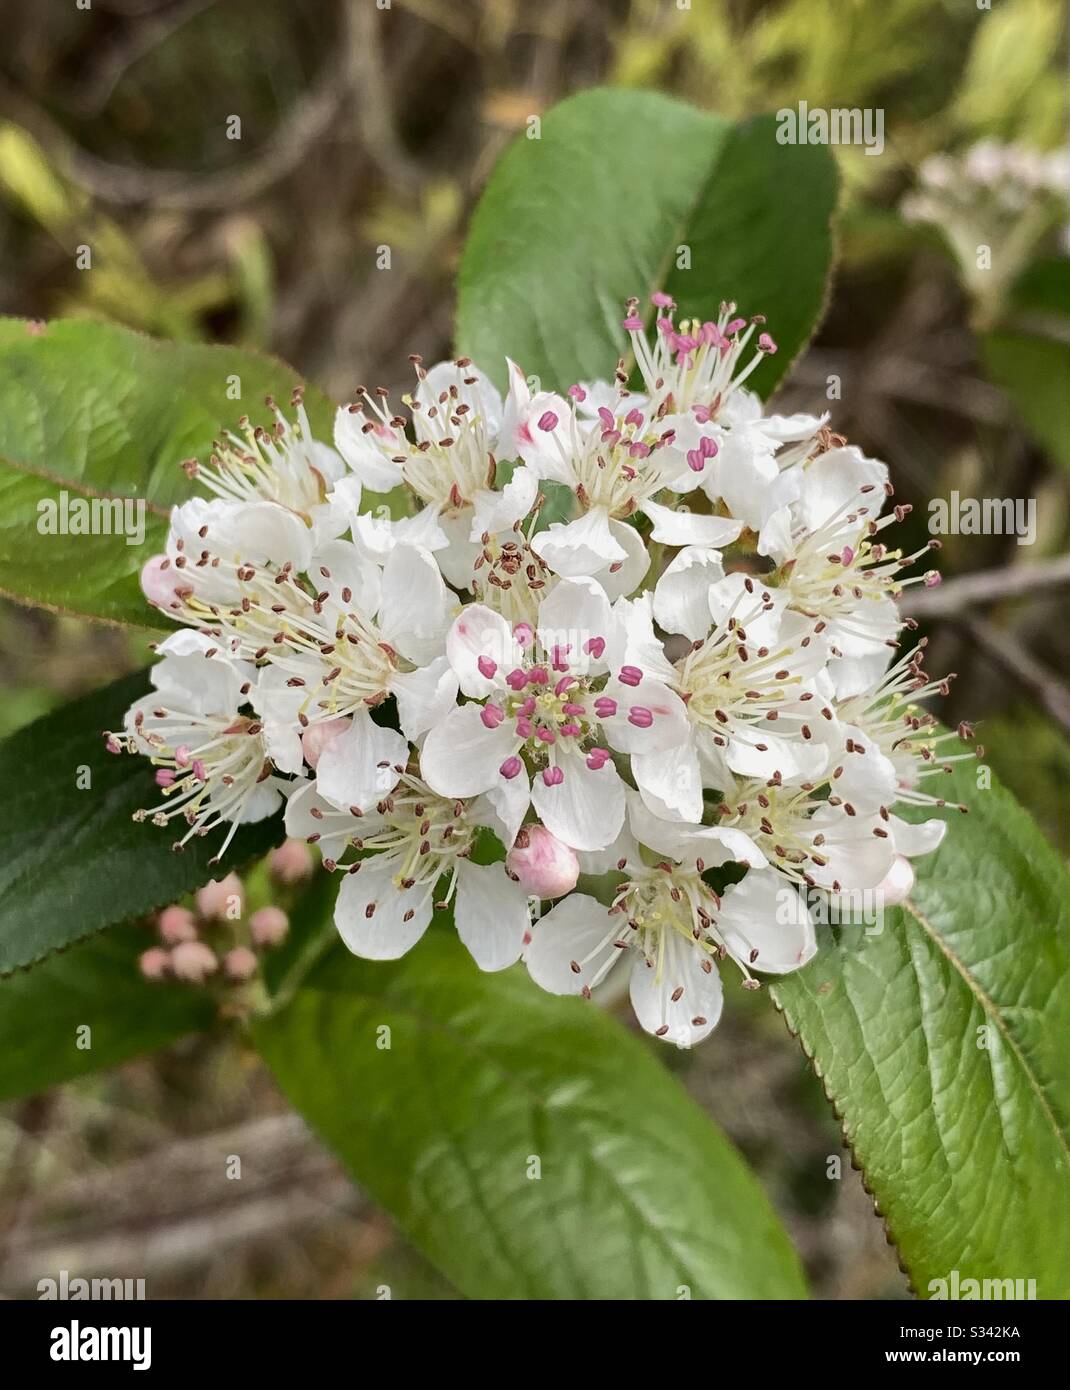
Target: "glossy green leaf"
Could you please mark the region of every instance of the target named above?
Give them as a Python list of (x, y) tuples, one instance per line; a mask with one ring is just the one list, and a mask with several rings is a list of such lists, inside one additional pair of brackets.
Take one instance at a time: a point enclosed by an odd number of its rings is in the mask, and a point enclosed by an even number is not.
[[(577, 381), (609, 377), (628, 344), (620, 325), (625, 298), (667, 287), (686, 313), (715, 318), (721, 300), (735, 300), (744, 314), (764, 313), (780, 349), (750, 379), (756, 390), (767, 395), (813, 331), (822, 309), (831, 253), (830, 221), (836, 200), (836, 166), (827, 148), (777, 144), (775, 117), (761, 117), (738, 125), (652, 92), (598, 89), (565, 100), (542, 119), (540, 139), (518, 138), (497, 166), (474, 216), (460, 269), (457, 346), (502, 382), (506, 354), (557, 390)], [(690, 250), (690, 269), (677, 269), (684, 246)]]
[(313, 970), (285, 1008), (254, 1027), (254, 1040), (292, 1102), (341, 1156), (358, 1183), (381, 1203), (460, 1291), (476, 1298), (551, 1299), (799, 1298), (806, 1294), (797, 1259), (765, 1196), (738, 1155), (645, 1045), (589, 1003), (544, 995), (519, 971), (482, 975), (450, 932), (432, 931), (399, 963), (364, 963), (336, 948)]
[(969, 815), (954, 814), (945, 842), (933, 856), (915, 862), (919, 877), (907, 906), (886, 912), (881, 933), (866, 937), (860, 927), (822, 928), (820, 954), (805, 970), (777, 982), (772, 993), (817, 1069), (918, 1293), (957, 1269), (961, 1278), (1035, 1279), (1038, 1298), (1070, 1296), (1070, 1072), (1064, 1034), (1070, 1011), (1070, 878), (1025, 811), (1001, 788), (979, 789), (969, 762), (940, 791), (969, 803)]
[(154, 939), (144, 926), (126, 926), (95, 936), (51, 957), (34, 969), (0, 978), (0, 1100), (33, 1094), (53, 1085), (108, 1068), (210, 1026), (215, 1010), (206, 990), (171, 983), (150, 985), (139, 975), (137, 957)]
[(29, 965), (103, 928), (152, 911), (281, 842), (284, 832), (280, 815), (240, 829), (219, 868), (209, 866), (223, 839), (223, 831), (192, 839), (181, 854), (171, 850), (177, 831), (131, 820), (136, 809), (155, 806), (161, 800), (148, 759), (107, 753), (101, 731), (120, 727), (128, 706), (149, 688), (145, 673), (137, 673), (45, 716), (0, 743), (0, 845), (0, 975)]
[[(234, 428), (242, 414), (271, 423), (263, 398), (271, 393), (284, 408), (299, 377), (286, 364), (232, 347), (158, 341), (115, 325), (79, 320), (57, 320), (42, 328), (16, 319), (0, 319), (0, 592), (24, 602), (111, 621), (154, 626), (158, 618), (141, 596), (136, 577), (145, 560), (162, 547), (168, 506), (196, 492), (180, 465), (188, 457), (206, 458), (223, 428)], [(113, 520), (111, 534), (74, 534), (70, 501), (98, 502), (98, 525), (103, 523), (102, 500), (118, 498), (145, 500), (145, 539), (130, 545)], [(313, 428), (321, 438), (330, 438), (332, 408), (320, 393), (306, 388), (305, 398)], [(61, 505), (65, 492), (68, 534), (51, 534), (38, 528), (49, 525), (47, 501)]]

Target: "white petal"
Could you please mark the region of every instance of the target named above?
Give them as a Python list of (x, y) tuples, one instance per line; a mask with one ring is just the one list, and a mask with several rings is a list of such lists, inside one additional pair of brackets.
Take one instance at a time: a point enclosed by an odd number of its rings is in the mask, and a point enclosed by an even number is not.
[(454, 912), (459, 937), (483, 971), (502, 970), (520, 959), (524, 936), (530, 925), (530, 911), (527, 897), (522, 887), (509, 878), (502, 863), (483, 866), (462, 860), (457, 869), (458, 882)]
[[(314, 564), (314, 578), (317, 585), (323, 578), (335, 600), (346, 608), (355, 607), (365, 614), (375, 614), (379, 608), (381, 600), (381, 571), (373, 554), (360, 544), (338, 538), (317, 548)], [(341, 597), (342, 588), (348, 588), (353, 596), (347, 604)], [(329, 580), (322, 575), (321, 566), (329, 571)]]
[(393, 880), (395, 864), (392, 856), (374, 856), (362, 862), (359, 873), (344, 875), (335, 905), (334, 920), (349, 950), (358, 956), (376, 960), (396, 959), (405, 954), (423, 935), (431, 919), (433, 909), (431, 888), (425, 884), (417, 884), (409, 890), (400, 889)]
[(457, 707), (429, 731), (420, 754), (420, 766), (423, 779), (440, 795), (454, 797), (473, 796), (489, 790), (503, 780), (499, 770), (504, 760), (516, 752), (520, 742), (508, 721), (495, 729), (488, 728), (482, 723), (480, 705), (468, 703)]
[(427, 552), (405, 544), (398, 544), (390, 554), (383, 569), (382, 599), (379, 611), (379, 623), (385, 637), (404, 657), (418, 664), (434, 659), (443, 649), (449, 622), (449, 595), (434, 558)]
[(601, 637), (604, 641), (615, 625), (610, 603), (599, 582), (591, 578), (561, 579), (541, 603), (538, 615), (538, 634), (544, 650), (551, 651), (557, 645), (567, 649), (570, 674), (602, 674), (607, 668), (605, 658), (595, 658), (584, 650), (590, 639)]
[(648, 502), (643, 505), (643, 510), (654, 524), (651, 536), (653, 540), (675, 545), (698, 545), (710, 547), (722, 547), (737, 539), (743, 528), (743, 523), (732, 519), (702, 514)]
[(555, 994), (578, 994), (588, 987), (603, 968), (625, 953), (614, 945), (622, 918), (610, 915), (605, 906), (587, 894), (573, 892), (536, 923), (532, 930), (532, 940), (524, 952), (524, 959), (531, 977), (542, 989)]
[(608, 512), (596, 506), (574, 521), (566, 523), (557, 522), (531, 538), (531, 547), (554, 572), (565, 577), (591, 576), (613, 564), (625, 562), (630, 557), (610, 529)]
[[(616, 701), (617, 713), (601, 721), (604, 733), (611, 746), (621, 752), (647, 754), (662, 752), (685, 742), (690, 737), (690, 728), (685, 705), (677, 694), (658, 681), (645, 676), (636, 687), (611, 677), (601, 694)], [(643, 728), (632, 722), (637, 710), (649, 711), (653, 718), (652, 724)]]
[(391, 456), (407, 451), (409, 446), (402, 433), (390, 426), (373, 420), (373, 429), (364, 432), (370, 418), (362, 411), (352, 411), (344, 405), (335, 412), (334, 439), (336, 448), (364, 485), (372, 491), (387, 492), (401, 482), (402, 468), (391, 461)]
[[(817, 949), (813, 922), (806, 904), (796, 887), (775, 874), (748, 872), (739, 883), (726, 887), (717, 924), (731, 953), (760, 973), (783, 974), (799, 968), (812, 958)], [(750, 956), (756, 949), (758, 954), (752, 962)]]
[(692, 740), (688, 739), (672, 748), (651, 753), (633, 753), (631, 759), (632, 772), (643, 801), (655, 815), (690, 822), (700, 821), (703, 810), (702, 784), (698, 758)]
[(711, 585), (724, 578), (720, 552), (702, 547), (689, 546), (680, 550), (661, 576), (654, 589), (653, 614), (657, 622), (667, 633), (684, 635), (694, 641), (707, 636), (710, 624), (709, 590)]
[(445, 392), (456, 391), (456, 403), (468, 405), (470, 411), (484, 418), (489, 435), (494, 439), (500, 430), (502, 414), (502, 398), (486, 373), (471, 363), (461, 368), (453, 361), (442, 361), (428, 369), (416, 388), (415, 395), (425, 409), (433, 405), (439, 406), (439, 398)]
[(391, 681), (391, 690), (397, 700), (399, 723), (407, 738), (414, 743), (449, 714), (456, 704), (458, 689), (457, 677), (444, 654), (426, 666), (418, 667), (411, 672), (395, 674)]
[(847, 518), (864, 510), (865, 516), (871, 519), (877, 516), (885, 500), (884, 486), (889, 476), (886, 464), (865, 457), (857, 447), (849, 446), (827, 451), (810, 462), (804, 470), (800, 499), (797, 505), (802, 522), (808, 530), (815, 531), (831, 523), (835, 529), (857, 529), (857, 523), (850, 523)]
[(625, 812), (625, 786), (611, 761), (596, 771), (589, 768), (583, 755), (576, 750), (559, 755), (558, 762), (565, 779), (557, 785), (547, 787), (540, 772), (533, 780), (531, 798), (534, 806), (544, 824), (553, 834), (576, 850), (599, 850), (615, 840), (623, 824)]
[(744, 832), (733, 827), (707, 826), (675, 820), (667, 820), (652, 812), (641, 796), (631, 793), (628, 800), (629, 823), (637, 840), (657, 853), (667, 855), (679, 862), (692, 862), (700, 857), (707, 867), (717, 867), (729, 862), (736, 862), (759, 868), (767, 867), (768, 862), (759, 846)]
[(370, 809), (396, 786), (400, 775), (398, 768), (404, 768), (409, 756), (409, 744), (398, 731), (376, 725), (368, 713), (357, 713), (347, 731), (332, 740), (321, 753), (317, 768), (317, 783), (321, 795), (340, 807), (355, 807), (362, 812)]
[(499, 778), (495, 784), (475, 799), (470, 805), (470, 815), (474, 822), (487, 827), (495, 834), (506, 849), (512, 846), (530, 805), (530, 784), (526, 770), (513, 779)]
[[(656, 965), (648, 964), (642, 954), (636, 953), (630, 979), (630, 998), (637, 1018), (645, 1030), (681, 1047), (689, 1047), (705, 1038), (718, 1023), (723, 1005), (723, 992), (717, 968), (707, 953), (688, 943), (676, 930), (666, 929), (661, 945), (660, 958)], [(678, 999), (672, 999), (677, 990), (681, 991)]]
[(527, 516), (536, 498), (539, 482), (534, 472), (522, 464), (515, 469), (511, 478), (500, 490), (481, 490), (475, 494), (469, 539), (479, 543), (484, 533), (492, 534), (511, 530), (515, 524)]
[(627, 557), (623, 562), (614, 562), (598, 572), (597, 578), (611, 602), (619, 598), (630, 594), (639, 586), (650, 566), (650, 555), (642, 537), (635, 527), (611, 518), (609, 524), (611, 535), (626, 553)]
[(897, 852), (908, 857), (928, 854), (939, 846), (947, 832), (947, 822), (938, 818), (934, 818), (918, 823), (909, 823), (892, 814), (889, 823)]
[(440, 520), (441, 531), (447, 541), (445, 547), (436, 551), (436, 559), (446, 581), (460, 591), (471, 590), (475, 571), (475, 563), (482, 552), (482, 543), (469, 540), (472, 523), (473, 512), (467, 507), (454, 514), (443, 515)]
[[(474, 698), (482, 698), (496, 691), (505, 689), (505, 677), (520, 663), (522, 654), (508, 623), (500, 614), (481, 604), (475, 603), (464, 606), (450, 628), (446, 638), (446, 655), (457, 676), (463, 693)], [(480, 669), (480, 660), (493, 663), (494, 670), (488, 677)]]

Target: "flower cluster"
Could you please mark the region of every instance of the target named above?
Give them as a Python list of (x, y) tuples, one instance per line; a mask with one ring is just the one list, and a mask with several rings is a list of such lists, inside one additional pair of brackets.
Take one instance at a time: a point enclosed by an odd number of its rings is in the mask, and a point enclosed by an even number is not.
[(826, 417), (767, 415), (745, 383), (777, 346), (761, 321), (724, 304), (716, 320), (680, 320), (670, 296), (654, 294), (651, 330), (633, 300), (622, 323), (632, 346), (611, 379), (548, 392), (509, 361), (506, 398), (469, 359), (415, 368), (415, 388), (398, 403), (364, 388), (336, 416), (333, 448), (314, 439), (298, 393), (269, 429), (243, 423), (204, 462), (185, 465), (212, 495), (174, 508), (166, 552), (146, 564), (142, 585), (151, 603), (181, 626), (160, 645), (151, 693), (136, 703), (109, 745), (151, 758), (161, 802), (138, 815), (183, 830), (179, 844), (223, 826), (221, 855), (238, 825), (284, 809), (287, 834), (315, 845), (340, 882), (334, 920), (349, 949), (367, 958), (395, 959), (417, 943), (437, 908), (449, 906), (460, 937), (480, 967), (495, 971), (523, 959), (534, 980), (551, 992), (589, 994), (627, 957), (634, 1011), (649, 1032), (684, 1046), (705, 1037), (721, 1014), (720, 964), (732, 962), (746, 986), (804, 965), (815, 952), (814, 902), (863, 891), (896, 902), (912, 885), (909, 859), (938, 845), (945, 823), (899, 819), (896, 804), (944, 806), (925, 786), (951, 767), (940, 732), (918, 702), (947, 685), (925, 677), (920, 646), (901, 655), (897, 597), (907, 585), (938, 580), (887, 537), (907, 508), (884, 509), (892, 492), (886, 469), (832, 432)]
[[(200, 985), (220, 975), (226, 985), (245, 985), (259, 973), (261, 953), (280, 944), (288, 934), (289, 920), (285, 911), (273, 902), (263, 902), (251, 912), (246, 884), (233, 872), (221, 880), (205, 883), (194, 895), (190, 907), (177, 902), (163, 909), (153, 921), (160, 944), (148, 948), (139, 956), (139, 967), (145, 978), (152, 981), (173, 980)], [(291, 838), (272, 852), (267, 861), (268, 879), (280, 889), (310, 876), (314, 869), (311, 853), (303, 842)]]

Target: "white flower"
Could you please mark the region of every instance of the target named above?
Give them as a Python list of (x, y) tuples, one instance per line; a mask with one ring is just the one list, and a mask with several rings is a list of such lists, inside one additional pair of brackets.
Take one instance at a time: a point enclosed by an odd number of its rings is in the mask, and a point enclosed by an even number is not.
[(256, 677), (252, 667), (228, 660), (206, 636), (182, 631), (161, 644), (162, 659), (150, 670), (154, 691), (135, 702), (126, 715), (124, 735), (108, 734), (108, 747), (112, 752), (128, 751), (146, 754), (157, 769), (156, 780), (165, 800), (153, 810), (136, 812), (136, 821), (150, 817), (155, 825), (164, 826), (180, 815), (189, 827), (178, 844), (183, 845), (194, 835), (204, 835), (225, 822), (231, 826), (213, 862), (222, 857), (240, 823), (257, 821), (275, 812), (281, 804), (280, 783), (273, 775), (261, 723), (246, 709)]
[(669, 594), (655, 590), (655, 607), (667, 621), (676, 611), (691, 631), (700, 630), (701, 598), (694, 586), (706, 587), (707, 632), (676, 665), (672, 684), (687, 706), (688, 737), (675, 748), (673, 759), (632, 761), (643, 796), (658, 814), (686, 820), (701, 819), (702, 787), (721, 787), (726, 772), (793, 782), (813, 775), (823, 767), (828, 753), (812, 736), (823, 705), (813, 681), (825, 664), (826, 650), (813, 621), (791, 611), (778, 591), (764, 588), (761, 581), (737, 572), (706, 585), (703, 577), (709, 565), (693, 565), (682, 574), (671, 575)]
[(628, 657), (627, 627), (594, 580), (561, 580), (539, 607), (538, 627), (510, 626), (500, 615), (479, 604), (465, 606), (447, 637), (447, 655), (466, 700), (429, 731), (420, 756), (422, 775), (434, 789), (447, 796), (490, 795), (512, 841), (530, 802), (549, 831), (576, 850), (598, 850), (615, 840), (624, 818), (624, 786), (609, 751), (662, 753), (687, 735), (686, 713), (678, 696)]
[[(358, 816), (324, 796), (322, 782), (310, 783), (290, 797), (286, 814), (287, 834), (320, 845), (326, 866), (346, 870), (335, 906), (335, 922), (348, 948), (357, 955), (379, 960), (398, 958), (414, 946), (429, 925), (434, 908), (452, 904), (458, 934), (482, 970), (500, 970), (517, 961), (531, 919), (526, 891), (507, 876), (504, 864), (477, 865), (469, 859), (478, 825), (471, 820), (464, 803), (440, 798), (417, 777), (403, 772), (375, 807)], [(346, 864), (341, 861), (351, 848), (364, 856)], [(435, 902), (436, 885), (448, 879), (441, 902)]]
[(555, 523), (531, 537), (530, 546), (555, 573), (567, 577), (596, 577), (611, 599), (631, 593), (645, 575), (650, 562), (643, 540), (627, 519), (643, 512), (653, 524), (651, 539), (669, 544), (723, 545), (738, 537), (743, 525), (726, 518), (678, 510), (652, 500), (665, 489), (673, 487), (682, 472), (679, 452), (671, 447), (674, 433), (670, 422), (659, 421), (622, 391), (614, 409), (602, 405), (593, 420), (585, 410), (585, 388), (574, 387), (572, 402), (542, 392), (532, 397), (522, 372), (510, 362), (510, 391), (506, 407), (506, 420), (517, 422), (513, 431), (523, 458), (537, 477), (567, 486), (582, 507), (582, 515), (573, 521)]
[(299, 389), (294, 391), (291, 402), (296, 412), (296, 423), (291, 424), (269, 396), (267, 403), (277, 419), (273, 430), (253, 426), (245, 416), (240, 423), (241, 435), (229, 431), (217, 442), (207, 466), (192, 458), (184, 466), (188, 474), (221, 498), (241, 502), (271, 501), (299, 515), (313, 532), (314, 540), (326, 540), (339, 533), (326, 500), (329, 489), (345, 474), (345, 464), (334, 448), (314, 439)]
[[(639, 840), (654, 838), (658, 841), (620, 866), (627, 875), (608, 909), (588, 894), (572, 893), (536, 924), (524, 959), (534, 980), (549, 992), (589, 996), (624, 955), (631, 956), (630, 997), (638, 1020), (647, 1031), (679, 1046), (690, 1046), (707, 1036), (719, 1020), (723, 999), (716, 961), (730, 956), (751, 988), (756, 986), (750, 969), (779, 974), (800, 968), (817, 950), (811, 917), (797, 890), (766, 870), (761, 852), (746, 836), (717, 828), (681, 828), (659, 824), (637, 803), (632, 828)], [(705, 869), (731, 861), (754, 863), (743, 879), (719, 896), (703, 877)]]

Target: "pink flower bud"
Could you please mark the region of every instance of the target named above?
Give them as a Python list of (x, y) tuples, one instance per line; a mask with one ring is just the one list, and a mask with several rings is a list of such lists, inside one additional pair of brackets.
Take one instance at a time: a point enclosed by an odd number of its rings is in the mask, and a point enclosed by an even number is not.
[(521, 828), (506, 860), (507, 867), (530, 896), (545, 899), (557, 898), (572, 891), (578, 880), (579, 866), (576, 852), (539, 823)]
[(906, 899), (913, 887), (915, 879), (915, 873), (909, 860), (904, 855), (897, 855), (886, 876), (878, 886), (876, 892), (884, 907), (895, 906)]
[(269, 871), (272, 877), (282, 884), (292, 884), (310, 877), (314, 869), (314, 858), (309, 848), (303, 841), (296, 839), (287, 839), (284, 843), (272, 852), (268, 861)]
[(287, 914), (276, 906), (269, 905), (257, 910), (252, 916), (249, 923), (250, 933), (255, 944), (261, 947), (272, 947), (280, 943), (287, 934), (289, 924)]
[(161, 939), (170, 946), (197, 939), (197, 931), (194, 916), (189, 910), (177, 905), (172, 905), (162, 911), (156, 921)]
[(244, 908), (244, 894), (242, 882), (235, 873), (231, 873), (219, 881), (211, 881), (198, 890), (195, 897), (198, 912), (204, 919), (236, 920), (240, 917)]
[(344, 717), (312, 725), (301, 734), (301, 741), (304, 757), (309, 766), (315, 769), (322, 753), (328, 744), (348, 729), (350, 721)]
[(218, 969), (218, 960), (211, 948), (201, 941), (191, 941), (182, 943), (175, 947), (170, 958), (172, 970), (177, 978), (193, 983), (201, 983)]
[(150, 558), (142, 568), (140, 576), (141, 588), (147, 600), (156, 607), (167, 608), (176, 602), (178, 592), (183, 586), (181, 571), (175, 568), (162, 553)]
[(223, 969), (227, 978), (235, 982), (246, 982), (256, 974), (258, 967), (258, 959), (254, 952), (246, 947), (240, 946), (232, 949), (225, 956), (223, 962)]
[(141, 954), (139, 958), (139, 968), (143, 976), (149, 981), (159, 981), (167, 975), (171, 962), (169, 953), (160, 947), (153, 947)]

